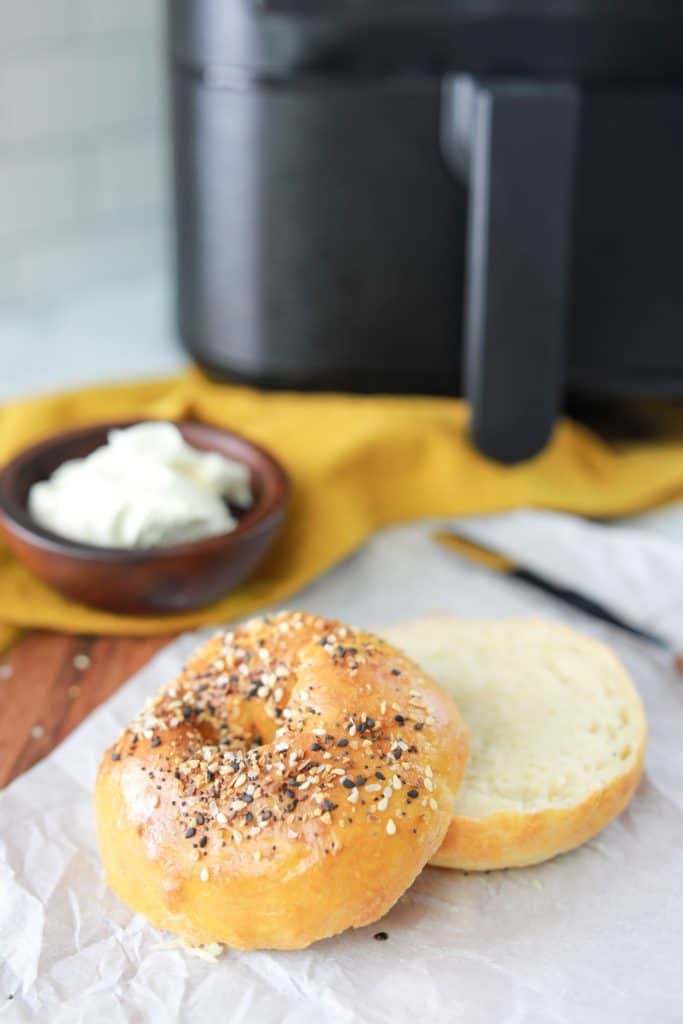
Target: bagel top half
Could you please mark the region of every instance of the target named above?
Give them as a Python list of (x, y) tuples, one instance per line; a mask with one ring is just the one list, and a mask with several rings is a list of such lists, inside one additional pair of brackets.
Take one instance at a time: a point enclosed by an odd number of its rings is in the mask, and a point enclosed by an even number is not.
[(468, 749), (467, 732), (451, 699), (406, 656), (379, 639), (333, 621), (298, 612), (263, 618), (215, 637), (192, 658), (178, 679), (159, 693), (104, 756), (97, 779), (95, 797), (99, 846), (109, 885), (129, 907), (194, 945), (218, 941), (239, 948), (301, 948), (320, 938), (375, 921), (390, 908), (440, 846), (449, 824)]

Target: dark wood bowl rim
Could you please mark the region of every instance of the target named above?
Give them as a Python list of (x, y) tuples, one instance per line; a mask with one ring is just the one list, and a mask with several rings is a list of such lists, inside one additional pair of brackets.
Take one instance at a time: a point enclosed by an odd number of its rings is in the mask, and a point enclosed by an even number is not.
[[(223, 553), (248, 538), (254, 537), (272, 528), (273, 521), (280, 518), (288, 501), (291, 488), (290, 479), (280, 462), (265, 449), (238, 433), (197, 420), (163, 420), (179, 427), (200, 428), (223, 438), (233, 439), (257, 454), (266, 466), (266, 473), (245, 462), (255, 475), (274, 482), (272, 487), (258, 498), (252, 507), (240, 517), (234, 530), (201, 540), (172, 545), (136, 549), (99, 547), (63, 538), (41, 527), (32, 520), (24, 503), (19, 500), (10, 481), (36, 459), (64, 443), (102, 436), (104, 441), (108, 432), (149, 421), (140, 418), (98, 423), (54, 434), (28, 447), (12, 458), (0, 471), (0, 513), (6, 521), (6, 527), (28, 544), (47, 552), (86, 561), (99, 561), (124, 563), (159, 562), (170, 559)], [(207, 447), (201, 450), (221, 450)]]

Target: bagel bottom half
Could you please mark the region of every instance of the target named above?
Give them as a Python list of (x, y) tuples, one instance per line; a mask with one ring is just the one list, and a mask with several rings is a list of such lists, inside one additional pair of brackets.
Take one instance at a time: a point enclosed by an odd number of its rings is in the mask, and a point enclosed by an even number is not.
[(626, 807), (642, 776), (648, 728), (641, 701), (621, 663), (605, 645), (558, 624), (535, 620), (470, 621), (444, 617), (408, 622), (383, 631), (384, 636), (414, 659), (453, 696), (470, 730), (470, 759), (454, 805), (455, 813), (442, 847), (430, 861), (432, 865), (470, 870), (486, 870), (536, 864), (575, 847), (594, 836)]

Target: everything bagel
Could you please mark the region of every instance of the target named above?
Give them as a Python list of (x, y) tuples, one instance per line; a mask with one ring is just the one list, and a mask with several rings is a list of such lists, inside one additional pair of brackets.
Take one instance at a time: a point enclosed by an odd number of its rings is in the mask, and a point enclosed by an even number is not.
[(218, 941), (237, 948), (296, 949), (335, 933), (374, 922), (392, 906), (439, 847), (449, 825), (468, 750), (467, 732), (451, 699), (403, 654), (379, 639), (333, 621), (298, 612), (267, 617), (215, 637), (190, 661), (177, 680), (158, 694), (105, 755), (97, 778), (95, 798), (99, 846), (110, 886), (130, 908), (194, 945)]

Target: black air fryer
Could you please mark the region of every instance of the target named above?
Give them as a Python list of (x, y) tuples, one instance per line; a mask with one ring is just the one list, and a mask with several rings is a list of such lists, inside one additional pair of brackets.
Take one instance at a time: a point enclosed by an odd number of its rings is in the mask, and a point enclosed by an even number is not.
[(463, 394), (471, 398), (473, 439), (484, 452), (505, 462), (526, 458), (544, 447), (567, 389), (589, 395), (683, 394), (683, 4), (675, 0), (169, 0), (169, 34), (172, 65), (176, 179), (178, 316), (183, 340), (196, 360), (214, 374), (264, 386)]

